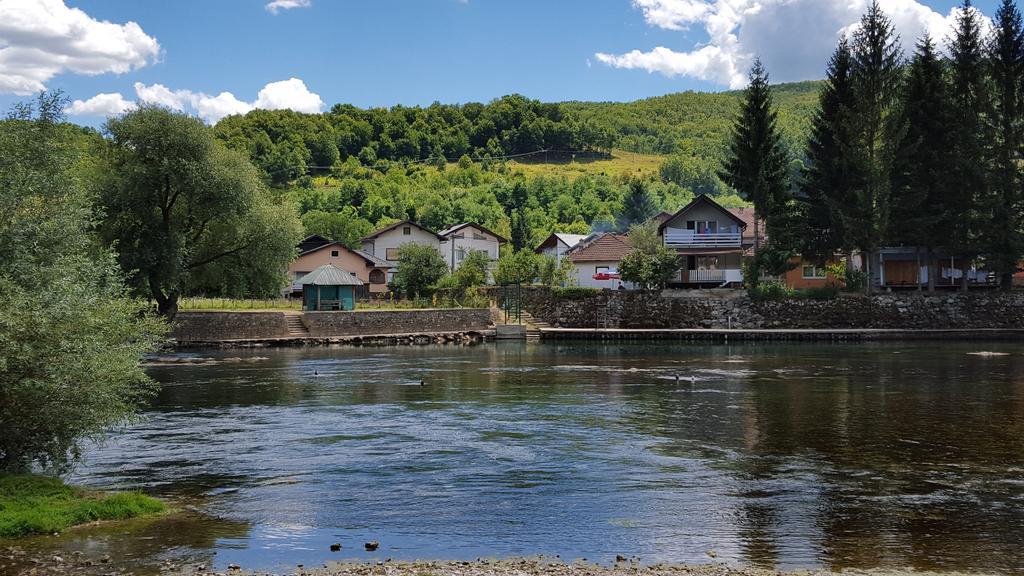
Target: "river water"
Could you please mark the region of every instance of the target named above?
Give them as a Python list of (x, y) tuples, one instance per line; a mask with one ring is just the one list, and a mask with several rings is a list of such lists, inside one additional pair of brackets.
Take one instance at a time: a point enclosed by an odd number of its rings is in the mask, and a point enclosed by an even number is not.
[[(610, 563), (618, 553), (646, 562), (722, 562), (784, 568), (904, 567), (921, 569), (1014, 571), (1024, 569), (1024, 348), (1008, 344), (716, 345), (512, 344), (465, 347), (404, 347), (202, 352), (210, 361), (194, 365), (158, 365), (150, 370), (163, 389), (143, 421), (114, 433), (105, 445), (90, 450), (72, 480), (104, 489), (137, 488), (192, 503), (196, 511), (132, 528), (65, 536), (62, 546), (101, 549), (146, 559), (191, 557), (219, 567), (279, 568), (334, 559), (467, 559), (542, 554)], [(381, 541), (377, 553), (362, 550), (367, 540)], [(341, 553), (328, 551), (334, 541), (344, 544)]]

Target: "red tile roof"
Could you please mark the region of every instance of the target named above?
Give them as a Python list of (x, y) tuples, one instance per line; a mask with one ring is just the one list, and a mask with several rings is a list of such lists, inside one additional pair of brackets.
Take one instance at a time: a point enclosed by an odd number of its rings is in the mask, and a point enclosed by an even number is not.
[(616, 262), (622, 259), (631, 249), (627, 235), (605, 233), (600, 235), (588, 242), (582, 243), (568, 254), (572, 262)]

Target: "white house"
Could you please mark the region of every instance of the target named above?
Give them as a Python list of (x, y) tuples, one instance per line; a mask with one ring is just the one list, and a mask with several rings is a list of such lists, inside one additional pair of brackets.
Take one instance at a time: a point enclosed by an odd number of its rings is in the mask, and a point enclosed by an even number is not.
[(549, 237), (536, 248), (534, 252), (547, 256), (554, 256), (559, 263), (563, 255), (577, 246), (584, 240), (588, 238), (588, 235), (556, 233), (552, 233)]
[(745, 241), (748, 225), (743, 216), (722, 207), (703, 193), (670, 217), (663, 220), (658, 231), (665, 246), (676, 250), (681, 257), (683, 266), (679, 274), (670, 284), (680, 286), (717, 286), (738, 285), (742, 283), (742, 261), (747, 245)]
[(471, 250), (484, 251), (493, 263), (499, 259), (499, 248), (501, 244), (506, 243), (506, 239), (482, 226), (472, 222), (466, 222), (448, 228), (438, 233), (442, 240), (440, 244), (440, 250), (450, 270), (454, 271)]
[(630, 289), (632, 285), (621, 282), (618, 269), (619, 263), (624, 256), (629, 253), (631, 248), (627, 235), (605, 233), (593, 235), (577, 245), (565, 255), (576, 267), (576, 278), (579, 286), (583, 287), (617, 289), (621, 286)]
[(404, 244), (411, 243), (430, 246), (441, 252), (441, 242), (445, 240), (442, 236), (412, 221), (404, 220), (377, 231), (361, 239), (362, 251), (374, 257), (382, 259), (392, 267), (388, 273), (388, 281), (391, 282), (398, 265), (398, 249)]

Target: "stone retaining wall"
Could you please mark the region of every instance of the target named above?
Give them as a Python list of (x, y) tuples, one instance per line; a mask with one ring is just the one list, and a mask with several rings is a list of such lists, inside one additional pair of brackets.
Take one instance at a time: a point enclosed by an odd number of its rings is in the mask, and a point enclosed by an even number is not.
[(259, 339), (288, 337), (288, 331), (285, 314), (281, 312), (230, 312), (212, 311), (210, 312), (181, 312), (176, 315), (172, 329), (172, 337), (179, 342), (202, 341), (214, 341), (236, 339)]
[(920, 294), (915, 293), (878, 295), (873, 297), (845, 296), (830, 300), (790, 299), (774, 301), (754, 302), (741, 291), (732, 291), (715, 297), (695, 298), (664, 297), (660, 294), (628, 291), (605, 291), (593, 296), (574, 298), (556, 298), (546, 289), (522, 290), (523, 306), (536, 318), (557, 327), (578, 328), (667, 329), (671, 328), (822, 329), (852, 328), (909, 329), (1024, 328), (1024, 293), (977, 292), (965, 294), (954, 293)]
[(418, 333), (455, 332), (487, 329), (492, 323), (490, 309), (477, 309), (382, 310), (378, 311), (327, 312), (308, 312), (303, 314), (303, 320), (311, 336), (318, 337), (360, 335), (404, 334)]

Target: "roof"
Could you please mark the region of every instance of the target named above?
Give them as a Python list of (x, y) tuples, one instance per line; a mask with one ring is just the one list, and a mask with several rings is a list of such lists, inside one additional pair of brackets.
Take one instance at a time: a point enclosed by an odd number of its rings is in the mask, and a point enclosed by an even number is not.
[(324, 264), (295, 282), (302, 285), (335, 286), (360, 286), (364, 283), (354, 276), (343, 270), (331, 264)]
[(297, 255), (299, 257), (316, 252), (329, 247), (336, 247), (353, 253), (363, 258), (366, 262), (368, 266), (382, 268), (390, 268), (394, 266), (386, 261), (360, 250), (351, 249), (336, 241), (329, 241), (325, 244), (319, 245), (313, 248), (301, 252)]
[(482, 231), (495, 237), (499, 243), (505, 243), (508, 241), (504, 237), (494, 232), (475, 222), (466, 222), (452, 226), (439, 232), (438, 235), (446, 237), (463, 228), (472, 226)]
[(662, 221), (658, 229), (659, 233), (663, 231), (669, 221), (673, 220), (696, 206), (703, 204), (708, 204), (713, 207), (732, 218), (740, 227), (745, 229), (748, 223), (738, 215), (726, 209), (705, 194), (701, 194), (670, 217)]
[(535, 248), (535, 252), (539, 253), (545, 248), (555, 248), (558, 242), (562, 242), (570, 250), (576, 246), (582, 241), (586, 239), (589, 235), (557, 233), (551, 234)]
[(662, 211), (651, 218), (647, 221), (652, 221), (656, 222), (659, 226), (673, 217), (672, 213), (666, 211)]
[(401, 221), (374, 232), (360, 239), (361, 242), (369, 241), (383, 234), (402, 226), (406, 226), (406, 225), (415, 227), (435, 236), (441, 240), (445, 240), (442, 236), (431, 230), (417, 223), (410, 220), (403, 220)]
[[(743, 230), (741, 241), (742, 246), (750, 248), (754, 243), (754, 223), (756, 216), (754, 208), (750, 207), (743, 208), (733, 208), (727, 209), (731, 214), (741, 219), (745, 222), (746, 226)], [(764, 244), (766, 240), (766, 233), (764, 221), (760, 220), (759, 232), (760, 240), (760, 244)], [(746, 250), (745, 255), (753, 255), (752, 250)]]
[(320, 235), (310, 235), (303, 239), (298, 245), (298, 249), (300, 253), (305, 253), (333, 242), (333, 241)]
[(599, 235), (585, 245), (581, 245), (568, 254), (569, 259), (574, 262), (615, 262), (620, 261), (632, 248), (626, 235), (605, 233)]

